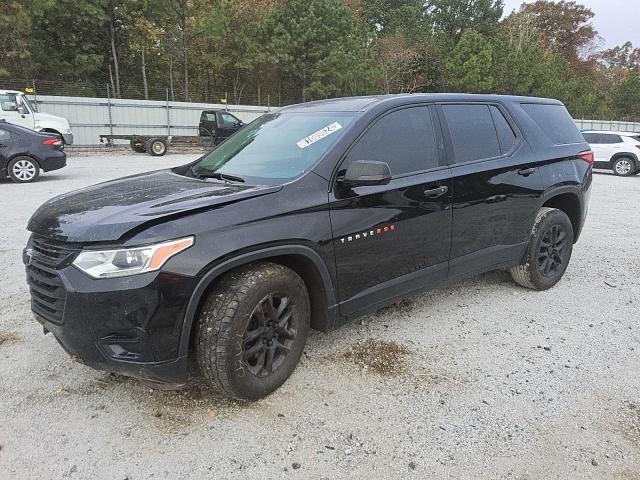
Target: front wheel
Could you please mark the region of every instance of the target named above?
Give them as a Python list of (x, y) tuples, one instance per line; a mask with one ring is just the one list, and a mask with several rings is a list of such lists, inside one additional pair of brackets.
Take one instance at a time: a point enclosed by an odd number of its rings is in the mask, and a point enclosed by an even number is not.
[(572, 224), (568, 216), (562, 211), (557, 209), (544, 207), (538, 213), (530, 237), (525, 262), (510, 269), (511, 276), (515, 282), (524, 287), (539, 290), (546, 290), (555, 285), (563, 277), (571, 257), (574, 237)]
[(202, 307), (197, 323), (195, 342), (198, 366), (205, 381), (216, 390), (238, 400), (257, 400), (271, 393), (284, 383), (294, 370), (302, 354), (310, 324), (310, 304), (308, 292), (302, 278), (291, 269), (275, 263), (257, 263), (236, 269), (221, 279), (210, 292)]
[(636, 171), (634, 163), (632, 159), (624, 157), (616, 159), (612, 166), (613, 171), (615, 175), (620, 176), (630, 176), (635, 175)]

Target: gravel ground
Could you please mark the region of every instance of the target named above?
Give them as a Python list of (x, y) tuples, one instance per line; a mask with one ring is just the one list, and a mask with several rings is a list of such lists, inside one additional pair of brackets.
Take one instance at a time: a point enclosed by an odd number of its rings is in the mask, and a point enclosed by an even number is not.
[(0, 327), (0, 479), (55, 479), (310, 478), (378, 478), (574, 479), (579, 478), (640, 479), (640, 297), (640, 214), (640, 176), (624, 179), (605, 174), (596, 174), (588, 222), (563, 281), (551, 291), (536, 293), (515, 286), (504, 272), (494, 272), (425, 294), (363, 318), (329, 334), (312, 333), (300, 366), (280, 391), (250, 406), (229, 402), (193, 387), (179, 392), (155, 391), (131, 379), (109, 375), (72, 362), (50, 335), (46, 336), (31, 316), (20, 253), (27, 238), (26, 221), (38, 205), (51, 196), (100, 181), (189, 161), (195, 154), (168, 155), (162, 158), (119, 153), (109, 155), (73, 154), (66, 169), (44, 175), (40, 183), (27, 185), (1, 184), (4, 226), (0, 232), (2, 276)]

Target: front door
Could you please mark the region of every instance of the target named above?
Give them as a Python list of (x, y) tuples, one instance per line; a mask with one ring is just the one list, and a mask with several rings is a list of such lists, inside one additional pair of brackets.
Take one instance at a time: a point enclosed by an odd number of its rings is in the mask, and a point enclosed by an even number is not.
[(530, 148), (519, 132), (515, 124), (500, 106), (476, 104), (446, 104), (438, 106), (453, 177), (453, 218), (451, 255), (449, 276), (453, 277), (486, 270), (521, 259), (525, 246), (522, 239), (527, 239), (535, 216), (542, 191), (541, 177)]
[(217, 140), (223, 140), (229, 137), (239, 130), (243, 123), (239, 119), (233, 115), (227, 112), (217, 112), (218, 120), (218, 131)]
[(451, 172), (443, 162), (441, 137), (434, 110), (428, 106), (413, 106), (390, 112), (378, 119), (350, 148), (338, 172), (339, 177), (351, 162), (359, 160), (381, 161), (389, 164), (392, 176), (388, 185), (345, 188), (336, 183), (330, 197), (330, 208), (339, 292), (341, 314), (347, 315), (383, 304), (401, 294), (431, 286), (446, 277), (451, 237)]
[(30, 129), (34, 129), (34, 120), (33, 115), (28, 108), (15, 93), (0, 93), (0, 118), (4, 118), (7, 122), (25, 127)]

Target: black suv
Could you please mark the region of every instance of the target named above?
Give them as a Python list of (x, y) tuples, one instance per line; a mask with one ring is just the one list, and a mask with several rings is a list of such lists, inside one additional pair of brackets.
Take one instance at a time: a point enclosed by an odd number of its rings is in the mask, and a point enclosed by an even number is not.
[(205, 380), (225, 394), (240, 399), (257, 399), (275, 390), (292, 373), (301, 356), (309, 328), (328, 332), (358, 314), (379, 308), (403, 296), (441, 285), (444, 281), (495, 269), (509, 269), (516, 283), (539, 291), (553, 286), (563, 275), (585, 220), (591, 184), (593, 156), (562, 103), (554, 100), (516, 97), (436, 94), (422, 94), (338, 99), (291, 106), (258, 118), (210, 153), (188, 165), (115, 180), (54, 198), (36, 210), (27, 227), (33, 233), (23, 254), (34, 312), (46, 331), (51, 331), (66, 351), (93, 367), (176, 386), (187, 383), (188, 362), (194, 361)]

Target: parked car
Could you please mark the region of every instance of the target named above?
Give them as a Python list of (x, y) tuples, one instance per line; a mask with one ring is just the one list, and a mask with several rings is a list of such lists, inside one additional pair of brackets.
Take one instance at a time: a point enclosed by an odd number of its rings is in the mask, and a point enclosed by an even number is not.
[(549, 289), (562, 278), (585, 221), (591, 188), (593, 154), (561, 102), (538, 98), (448, 94), (419, 94), (338, 99), (291, 106), (260, 117), (210, 153), (189, 164), (103, 183), (49, 200), (36, 211), (27, 225), (32, 234), (23, 253), (34, 313), (46, 332), (51, 331), (64, 348), (89, 366), (175, 386), (186, 384), (189, 360), (195, 361), (203, 378), (214, 388), (243, 401), (261, 398), (276, 389), (291, 375), (302, 353), (309, 329), (330, 331), (353, 317), (450, 280), (495, 269), (508, 269), (516, 283), (535, 290)]
[(63, 168), (66, 164), (66, 155), (63, 150), (63, 142), (56, 134), (40, 133), (26, 128), (8, 123), (4, 120), (0, 120), (0, 172), (5, 177), (10, 177), (14, 182), (21, 183), (33, 182), (39, 180), (40, 170), (47, 172)]
[(613, 171), (615, 175), (622, 176), (631, 176), (640, 173), (640, 133), (610, 132), (612, 131), (587, 131), (582, 133), (585, 139), (590, 145), (595, 157), (594, 166), (596, 168), (608, 169)]
[(11, 90), (0, 90), (0, 119), (3, 119), (10, 123), (22, 126), (36, 131), (56, 134), (68, 145), (73, 144), (73, 136), (68, 119), (46, 113), (38, 112), (25, 94), (19, 91)]

